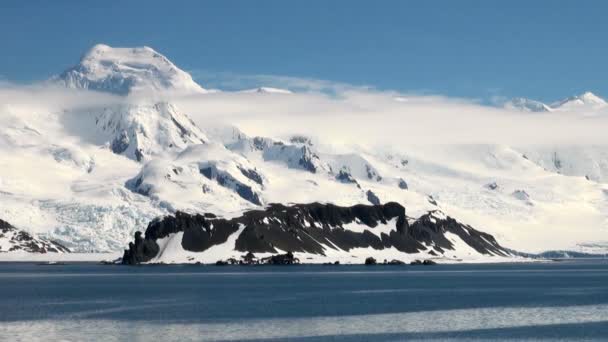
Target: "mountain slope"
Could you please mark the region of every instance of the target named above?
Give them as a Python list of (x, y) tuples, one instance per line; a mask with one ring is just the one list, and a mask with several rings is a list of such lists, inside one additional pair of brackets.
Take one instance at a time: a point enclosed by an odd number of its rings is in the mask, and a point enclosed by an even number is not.
[(164, 102), (152, 104), (129, 104), (104, 108), (101, 112), (95, 115), (95, 123), (98, 131), (104, 135), (112, 151), (117, 154), (124, 155), (131, 159), (139, 161), (173, 151), (179, 152), (191, 144), (197, 144), (206, 143), (207, 139), (204, 133), (184, 114), (179, 111), (174, 104)]

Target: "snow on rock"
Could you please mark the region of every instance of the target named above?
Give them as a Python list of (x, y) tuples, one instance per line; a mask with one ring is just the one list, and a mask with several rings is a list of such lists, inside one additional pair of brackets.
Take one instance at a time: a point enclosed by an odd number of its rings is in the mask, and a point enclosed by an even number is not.
[(173, 212), (175, 208), (195, 210), (203, 203), (208, 203), (210, 209), (215, 207), (216, 211), (224, 212), (261, 205), (264, 201), (261, 192), (264, 187), (265, 177), (245, 158), (228, 150), (222, 144), (211, 143), (205, 144), (191, 145), (175, 157), (168, 159), (157, 159), (145, 164), (137, 176), (127, 181), (126, 186), (134, 192), (147, 196)]
[(541, 102), (525, 98), (515, 98), (503, 104), (506, 109), (517, 110), (527, 112), (551, 112), (553, 108)]
[(497, 260), (512, 258), (511, 252), (498, 244), (492, 236), (478, 231), (438, 212), (427, 213), (411, 224), (407, 223), (404, 207), (396, 203), (389, 203), (382, 205), (357, 205), (350, 207), (342, 207), (329, 204), (312, 203), (288, 206), (273, 204), (262, 210), (247, 211), (242, 216), (231, 219), (219, 218), (212, 214), (192, 215), (180, 212), (151, 222), (143, 237), (139, 231), (135, 235), (135, 240), (124, 254), (123, 263), (132, 264), (149, 262), (180, 263), (210, 263), (231, 258), (238, 258), (246, 253), (254, 253), (257, 257), (292, 252), (301, 262), (332, 262), (337, 259), (344, 263), (362, 263), (364, 257), (373, 257), (380, 260), (388, 253), (398, 259), (405, 260), (421, 256), (454, 259), (461, 253), (455, 246), (466, 246), (466, 253)]
[(229, 143), (225, 146), (232, 151), (233, 151), (249, 158), (260, 159), (264, 161), (282, 163), (290, 168), (303, 170), (314, 173), (324, 170), (328, 172), (331, 168), (322, 162), (313, 148), (309, 144), (295, 143), (287, 143), (269, 138), (261, 137), (250, 138), (243, 134), (236, 137)]
[(58, 76), (55, 80), (71, 88), (78, 88), (102, 91), (123, 95), (138, 92), (152, 91), (159, 92), (171, 92), (204, 93), (204, 89), (194, 81), (190, 75), (177, 67), (164, 56), (149, 47), (117, 48), (102, 44), (98, 44), (93, 47), (83, 56), (78, 64), (68, 69)]
[(375, 205), (380, 205), (381, 203), (380, 199), (379, 198), (373, 191), (369, 190), (366, 193), (367, 200), (372, 204)]
[(246, 93), (250, 93), (269, 94), (294, 94), (290, 90), (277, 88), (267, 87), (259, 87), (257, 88), (244, 90), (240, 92)]
[(289, 168), (303, 170), (313, 173), (326, 174), (343, 183), (357, 183), (356, 179), (363, 179), (378, 182), (384, 180), (378, 170), (363, 156), (357, 153), (348, 153), (340, 154), (320, 152), (309, 137), (298, 135), (290, 136), (289, 143), (265, 137), (256, 137), (250, 138), (242, 132), (234, 128), (226, 128), (222, 130), (214, 128), (215, 136), (219, 136), (229, 150), (240, 154), (250, 159), (283, 164)]
[(591, 92), (585, 92), (585, 93), (567, 98), (556, 102), (550, 105), (552, 108), (562, 110), (569, 110), (592, 109), (596, 109), (606, 107), (607, 103), (604, 99), (596, 95)]
[(59, 163), (67, 164), (74, 167), (79, 168), (89, 173), (92, 172), (95, 166), (95, 162), (94, 158), (75, 146), (68, 147), (62, 146), (53, 145), (48, 148), (48, 152), (53, 158), (53, 159)]
[(530, 202), (530, 197), (528, 193), (524, 190), (515, 190), (512, 194), (512, 196), (519, 200), (527, 202)]
[(565, 111), (584, 111), (601, 109), (607, 106), (608, 104), (604, 99), (590, 92), (586, 92), (582, 94), (569, 97), (555, 102), (550, 105), (548, 105), (542, 102), (525, 98), (515, 98), (503, 104), (503, 107), (507, 109), (528, 112), (542, 112)]
[(576, 176), (603, 183), (608, 182), (608, 149), (604, 146), (582, 146), (540, 146), (532, 148), (530, 147), (520, 147), (528, 159), (536, 164), (549, 171), (569, 176)]
[(322, 159), (328, 160), (328, 163), (333, 170), (346, 170), (352, 176), (357, 179), (367, 179), (367, 180), (379, 182), (383, 179), (378, 170), (367, 160), (362, 155), (355, 153), (351, 153), (347, 154), (328, 154), (322, 155)]
[(34, 236), (25, 231), (17, 229), (6, 221), (0, 220), (0, 253), (5, 252), (15, 252), (38, 253), (70, 253), (69, 249), (65, 247), (57, 242)]
[(495, 190), (499, 189), (499, 185), (495, 182), (491, 182), (483, 186), (486, 188), (490, 190)]
[(198, 144), (207, 142), (205, 134), (184, 114), (179, 111), (174, 104), (164, 102), (152, 104), (129, 104), (105, 108), (99, 113), (95, 115), (95, 123), (98, 130), (105, 135), (110, 148), (114, 153), (123, 155), (134, 160), (141, 161), (171, 151), (180, 151), (184, 149), (190, 144)]

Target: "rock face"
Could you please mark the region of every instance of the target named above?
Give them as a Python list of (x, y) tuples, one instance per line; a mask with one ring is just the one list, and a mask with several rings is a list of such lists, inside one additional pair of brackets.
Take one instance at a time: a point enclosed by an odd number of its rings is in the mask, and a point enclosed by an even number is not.
[(151, 222), (145, 232), (145, 239), (139, 231), (123, 257), (123, 264), (134, 264), (151, 261), (161, 253), (160, 240), (181, 233), (181, 247), (187, 252), (203, 252), (214, 246), (224, 245), (233, 234), (239, 233), (234, 240), (234, 246), (226, 246), (238, 252), (281, 254), (285, 252), (324, 256), (330, 251), (347, 254), (351, 249), (362, 248), (379, 251), (386, 249), (396, 250), (403, 253), (416, 253), (425, 252), (434, 255), (442, 255), (455, 248), (453, 237), (459, 239), (481, 255), (510, 256), (510, 252), (498, 244), (492, 236), (474, 229), (436, 211), (427, 213), (411, 224), (407, 221), (404, 207), (394, 201), (385, 204), (344, 207), (331, 204), (312, 203), (287, 206), (280, 204), (270, 204), (265, 210), (251, 210), (238, 217), (230, 219), (219, 218), (211, 214), (195, 215), (180, 212)]
[(69, 249), (56, 242), (35, 237), (25, 231), (17, 229), (6, 221), (0, 220), (0, 252), (4, 252), (23, 251), (31, 253), (45, 253), (49, 252), (58, 253), (70, 253)]
[(380, 205), (381, 203), (380, 199), (379, 198), (373, 191), (369, 190), (366, 193), (367, 198), (369, 202), (375, 205)]
[[(257, 193), (249, 186), (240, 182), (228, 173), (218, 169), (214, 164), (200, 169), (200, 173), (210, 180), (216, 180), (221, 186), (232, 189), (242, 198), (256, 205), (261, 205), (262, 203)], [(239, 168), (242, 174), (248, 178), (261, 185), (261, 178), (258, 174), (252, 178), (252, 171), (243, 168)]]

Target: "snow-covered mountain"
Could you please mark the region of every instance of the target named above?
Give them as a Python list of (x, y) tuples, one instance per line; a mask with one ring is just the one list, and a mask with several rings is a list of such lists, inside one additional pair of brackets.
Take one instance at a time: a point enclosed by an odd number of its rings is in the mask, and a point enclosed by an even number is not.
[(521, 98), (515, 98), (511, 100), (504, 104), (504, 107), (508, 109), (524, 111), (525, 112), (548, 112), (552, 111), (552, 108), (542, 102), (520, 97)]
[[(580, 249), (593, 244), (595, 251), (608, 248), (608, 155), (604, 146), (407, 145), (380, 149), (362, 142), (335, 148), (333, 136), (311, 137), (299, 133), (297, 127), (287, 134), (259, 136), (225, 123), (212, 122), (213, 113), (193, 113), (196, 107), (168, 94), (185, 92), (222, 106), (231, 106), (231, 96), (280, 101), (279, 110), (299, 96), (266, 96), (283, 91), (267, 90), (232, 94), (207, 92), (164, 57), (147, 48), (114, 48), (96, 45), (78, 65), (56, 78), (70, 88), (94, 89), (120, 94), (118, 102), (104, 103), (88, 102), (83, 106), (30, 107), (14, 102), (0, 107), (0, 217), (42, 239), (55, 240), (74, 251), (117, 251), (126, 247), (136, 231), (143, 231), (154, 218), (173, 217), (179, 212), (213, 215), (236, 223), (251, 212), (265, 211), (274, 202), (290, 207), (318, 202), (346, 207), (364, 204), (380, 206), (393, 201), (406, 208), (409, 228), (425, 219), (451, 217), (462, 226), (486, 233), (501, 246), (527, 252)], [(427, 230), (421, 229), (413, 240), (426, 242), (426, 252), (435, 250), (436, 257), (484, 261), (487, 254), (478, 251), (464, 240), (439, 229), (431, 240), (424, 240)], [(244, 251), (233, 244), (240, 237), (231, 235), (204, 253), (222, 251), (214, 261)], [(345, 221), (327, 226), (329, 230), (344, 229), (359, 234), (374, 235), (373, 226)], [(348, 258), (352, 246), (342, 245), (328, 237), (321, 247), (328, 251), (336, 244), (341, 258)], [(380, 261), (390, 250), (369, 245), (365, 256), (377, 256)], [(179, 249), (180, 238), (172, 238), (157, 245)], [(159, 261), (180, 260), (167, 251)], [(290, 229), (285, 218), (276, 233)], [(296, 235), (303, 237), (309, 229), (303, 225)], [(386, 234), (391, 236), (393, 227), (386, 226)], [(256, 223), (256, 231), (268, 228)], [(404, 125), (402, 134), (408, 134), (408, 126)], [(281, 215), (272, 212), (268, 219)], [(310, 257), (320, 260), (318, 253)], [(445, 253), (437, 252), (438, 245)]]
[(177, 67), (164, 56), (149, 47), (123, 48), (115, 48), (101, 43), (93, 47), (83, 56), (78, 64), (63, 72), (56, 80), (70, 87), (104, 91), (124, 95), (135, 92), (148, 91), (164, 92), (168, 91), (198, 93), (206, 92), (203, 88), (194, 81), (190, 75)]
[(241, 92), (246, 93), (253, 93), (272, 94), (294, 94), (290, 90), (277, 88), (269, 87), (259, 87), (257, 88), (244, 90)]
[(139, 161), (173, 151), (180, 152), (190, 144), (205, 144), (207, 140), (205, 135), (192, 121), (188, 116), (178, 110), (173, 104), (164, 102), (149, 104), (144, 103), (121, 105), (104, 108), (99, 113), (93, 113), (97, 132), (101, 135), (105, 135), (105, 139), (114, 153), (124, 155), (131, 159)]
[(563, 110), (570, 110), (591, 109), (596, 109), (605, 107), (607, 103), (604, 99), (596, 95), (591, 92), (585, 92), (585, 93), (567, 98), (556, 102), (550, 105), (553, 108)]
[(598, 110), (607, 107), (608, 103), (602, 98), (590, 92), (586, 92), (579, 95), (572, 96), (555, 102), (549, 105), (539, 101), (525, 98), (515, 98), (508, 101), (503, 105), (505, 109), (517, 110), (527, 112), (540, 112), (563, 111), (570, 111), (586, 113), (587, 111), (594, 110)]

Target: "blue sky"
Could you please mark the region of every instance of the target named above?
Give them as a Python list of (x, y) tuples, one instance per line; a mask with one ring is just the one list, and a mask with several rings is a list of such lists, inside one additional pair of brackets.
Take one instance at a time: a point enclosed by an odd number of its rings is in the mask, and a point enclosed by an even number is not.
[(191, 72), (202, 85), (209, 87), (234, 85), (234, 77), (227, 83), (224, 76), (246, 75), (245, 79), (254, 79), (253, 75), (272, 75), (325, 80), (401, 91), (483, 99), (520, 96), (549, 101), (588, 90), (608, 96), (607, 65), (608, 2), (604, 1), (363, 1), (30, 1), (1, 0), (0, 5), (0, 76), (8, 81), (25, 82), (44, 79), (76, 63), (83, 52), (96, 43), (104, 43), (114, 46), (150, 46), (164, 54), (182, 68)]

